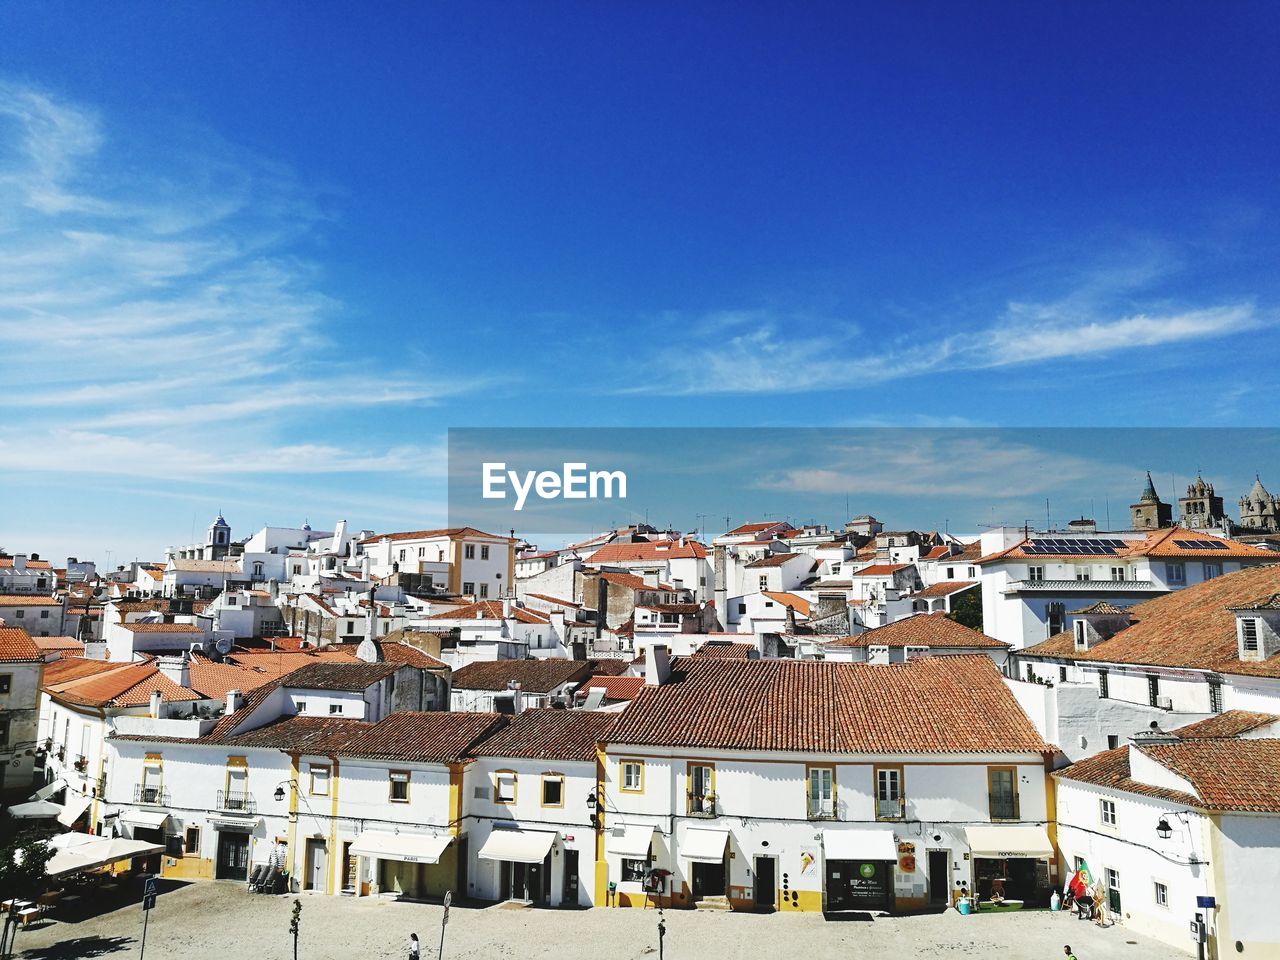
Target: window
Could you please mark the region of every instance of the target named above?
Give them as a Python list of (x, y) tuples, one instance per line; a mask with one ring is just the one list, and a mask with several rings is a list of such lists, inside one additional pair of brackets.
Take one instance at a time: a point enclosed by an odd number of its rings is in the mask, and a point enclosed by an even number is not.
[(0, 746), (8, 746), (10, 738), (10, 719), (8, 716), (0, 717)]
[(830, 767), (811, 767), (809, 771), (808, 798), (808, 817), (813, 818), (829, 818), (834, 817), (834, 794), (833, 790), (834, 770)]
[(1091, 570), (1087, 567), (1082, 567), (1076, 569), (1076, 575), (1075, 579), (1078, 581), (1091, 581)]
[(643, 792), (643, 776), (644, 768), (643, 761), (635, 760), (622, 761), (621, 790), (625, 792)]
[(564, 807), (564, 776), (557, 774), (545, 774), (542, 779), (542, 797), (541, 804), (545, 807)]
[(235, 594), (227, 594), (227, 602), (228, 606), (236, 606), (238, 598)]
[(295, 575), (300, 575), (302, 571), (302, 568), (300, 564), (293, 564), (292, 569), (292, 573)]
[(11, 692), (12, 675), (8, 674), (0, 674), (0, 694), (7, 694)]
[(40, 615), (41, 619), (49, 619), (49, 610), (41, 610)]
[(1060, 602), (1051, 602), (1046, 605), (1046, 619), (1049, 637), (1062, 631), (1065, 627), (1066, 608), (1064, 603)]
[(475, 545), (471, 544), (464, 545), (464, 559), (475, 559)]
[(312, 763), (309, 768), (310, 780), (309, 793), (314, 796), (329, 796), (330, 766)]
[(1156, 708), (1159, 697), (1159, 678), (1154, 675), (1148, 675), (1147, 680), (1149, 705)]
[(21, 609), (17, 609), (15, 612), (16, 619), (25, 619), (25, 610)]
[(875, 767), (876, 789), (876, 819), (901, 819), (904, 811), (902, 788), (903, 772), (901, 767)]
[(1107, 741), (1108, 749), (1116, 749), (1119, 745), (1119, 739), (1118, 735), (1112, 734), (1107, 736)]
[(1104, 699), (1109, 698), (1109, 677), (1107, 669), (1098, 669), (1098, 682), (1099, 698)]
[(406, 559), (406, 550), (402, 549), (398, 553), (398, 558), (400, 562), (404, 562)]
[(300, 714), (305, 714), (307, 711), (307, 704), (305, 700), (297, 700), (297, 712)]
[(514, 803), (516, 799), (517, 777), (516, 773), (512, 771), (496, 771), (494, 779), (493, 801), (497, 803), (508, 804)]
[(758, 579), (759, 583), (759, 588), (762, 592), (768, 590), (769, 586), (769, 579), (767, 575), (760, 575)]
[(474, 582), (464, 582), (462, 592), (469, 595), (474, 594), (475, 590), (475, 586)]
[(1019, 817), (1018, 800), (1016, 788), (1016, 767), (990, 767), (988, 771), (989, 811), (992, 820), (1013, 820)]
[(1100, 799), (1100, 821), (1103, 826), (1113, 827), (1117, 826), (1117, 815), (1115, 801), (1107, 799)]
[(691, 813), (713, 814), (715, 810), (715, 767), (708, 764), (690, 763), (687, 770), (689, 809)]
[(418, 547), (418, 558), (424, 558), (426, 549), (425, 547)]
[(409, 792), (410, 774), (406, 771), (389, 771), (389, 788), (390, 792), (389, 799), (393, 802), (409, 802)]
[(1169, 904), (1168, 901), (1168, 890), (1167, 885), (1158, 881), (1154, 881), (1154, 901), (1157, 906), (1167, 908)]
[(1044, 566), (1030, 566), (1028, 569), (1028, 580), (1034, 582), (1040, 582), (1045, 579), (1044, 572)]
[(339, 715), (343, 714), (344, 706), (342, 703), (329, 703), (329, 711), (330, 715)]
[(621, 862), (621, 882), (644, 882), (648, 870), (648, 861), (643, 859), (637, 859), (623, 858)]
[(737, 606), (739, 615), (747, 614), (747, 605), (743, 602), (739, 602)]
[(186, 828), (184, 838), (184, 847), (186, 855), (198, 855), (200, 848), (200, 839), (201, 835), (200, 828), (195, 826), (190, 826)]
[(1208, 685), (1210, 712), (1215, 714), (1219, 714), (1223, 712), (1223, 701), (1221, 684), (1217, 682), (1210, 682)]
[(1166, 580), (1171, 585), (1182, 585), (1186, 583), (1185, 568), (1184, 564), (1178, 563), (1170, 563), (1166, 565)]
[(1126, 578), (1126, 571), (1124, 567), (1111, 567), (1110, 572), (1112, 581), (1124, 581)]
[(1087, 649), (1087, 645), (1086, 623), (1082, 620), (1076, 620), (1073, 624), (1075, 645), (1076, 649)]
[(1068, 669), (1065, 665), (1059, 666), (1059, 682), (1066, 683), (1068, 679)]
[(480, 560), (490, 560), (490, 546), (481, 546), (480, 551)]
[(1203, 580), (1210, 580), (1222, 575), (1223, 569), (1221, 563), (1203, 563)]
[(183, 837), (179, 834), (168, 834), (164, 836), (165, 854), (166, 857), (175, 858), (179, 858), (183, 856)]
[(489, 585), (486, 583), (479, 583), (478, 594), (479, 598), (487, 598), (489, 594)]
[(1256, 653), (1259, 648), (1259, 633), (1258, 620), (1254, 618), (1243, 618), (1241, 622), (1242, 642), (1243, 650), (1248, 653)]
[(354, 621), (348, 619), (347, 625), (347, 629), (346, 631), (348, 635), (354, 634), (355, 628)]
[(1121, 914), (1121, 902), (1118, 872), (1113, 869), (1108, 868), (1106, 871), (1106, 883), (1108, 894), (1108, 908), (1113, 917)]

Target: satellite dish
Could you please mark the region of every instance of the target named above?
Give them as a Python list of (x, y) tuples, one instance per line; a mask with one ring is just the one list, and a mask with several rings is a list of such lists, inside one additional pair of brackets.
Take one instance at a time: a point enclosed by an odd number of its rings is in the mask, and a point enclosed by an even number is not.
[(215, 650), (221, 655), (226, 655), (231, 652), (233, 645), (233, 639), (226, 637), (222, 637), (217, 640), (215, 644)]

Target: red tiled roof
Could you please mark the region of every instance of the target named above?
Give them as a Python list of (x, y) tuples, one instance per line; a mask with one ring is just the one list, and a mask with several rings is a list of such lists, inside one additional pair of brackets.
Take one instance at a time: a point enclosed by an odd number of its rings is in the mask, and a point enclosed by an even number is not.
[(745, 659), (751, 656), (757, 649), (754, 643), (717, 641), (704, 642), (692, 655), (697, 658), (730, 659)]
[(605, 699), (614, 701), (631, 700), (637, 695), (644, 684), (644, 677), (639, 677), (614, 675), (610, 676), (592, 676), (577, 690), (576, 698), (583, 698), (590, 690), (600, 689), (605, 691)]
[(61, 601), (46, 595), (28, 594), (5, 594), (0, 596), (0, 607), (53, 606), (61, 606)]
[(629, 543), (611, 543), (601, 547), (592, 554), (590, 561), (594, 564), (615, 563), (629, 561), (654, 561), (666, 559), (705, 559), (707, 555), (706, 548), (698, 541), (686, 540), (682, 546), (679, 541), (669, 540)]
[(937, 648), (1009, 649), (1009, 645), (961, 624), (940, 612), (929, 614), (919, 614), (851, 636), (829, 641), (828, 645), (863, 648), (872, 645), (893, 647), (924, 646)]
[(1241, 661), (1238, 657), (1236, 623), (1232, 608), (1255, 600), (1258, 596), (1280, 591), (1280, 564), (1267, 564), (1225, 575), (1130, 606), (1131, 625), (1084, 651), (1076, 651), (1072, 631), (1065, 631), (1019, 652), (1019, 656), (1064, 658), (1074, 660), (1208, 670), (1227, 674), (1280, 677), (1280, 656), (1260, 661)]
[(529, 758), (569, 761), (591, 761), (595, 759), (597, 742), (604, 740), (616, 722), (617, 714), (588, 711), (544, 708), (524, 711), (481, 741), (471, 752), (473, 756)]
[(580, 608), (584, 605), (575, 601), (565, 599), (542, 594), (530, 593), (529, 597), (540, 600), (549, 604), (562, 606), (566, 608)]
[(745, 564), (745, 569), (776, 567), (782, 566), (790, 560), (803, 558), (804, 554), (792, 553), (777, 553), (770, 554)]
[[(59, 636), (55, 637), (46, 637), (32, 638), (32, 641), (42, 653), (68, 651), (78, 654), (83, 652), (85, 648), (84, 643), (72, 637), (66, 636)], [(6, 659), (0, 652), (0, 660)]]
[[(49, 561), (39, 560), (27, 559), (25, 564), (26, 568), (36, 570), (48, 570), (52, 569)], [(11, 568), (14, 566), (14, 557), (0, 557), (0, 569)]]
[[(502, 602), (495, 600), (481, 600), (438, 614), (433, 614), (426, 619), (472, 620), (503, 620)], [(509, 618), (521, 623), (536, 624), (545, 624), (550, 622), (547, 614), (511, 604)]]
[(930, 599), (948, 596), (978, 586), (978, 582), (966, 581), (951, 581), (947, 580), (936, 583), (913, 594), (913, 598)]
[(590, 662), (558, 659), (484, 661), (468, 664), (455, 671), (452, 676), (453, 689), (499, 691), (506, 690), (513, 681), (519, 683), (523, 692), (547, 694), (563, 684), (583, 679), (590, 675), (592, 668)]
[(849, 577), (884, 576), (889, 576), (895, 573), (908, 568), (912, 564), (874, 564), (848, 573)]
[(1142, 795), (1178, 804), (1195, 805), (1199, 802), (1196, 797), (1184, 791), (1151, 785), (1132, 779), (1129, 758), (1130, 747), (1126, 745), (1080, 760), (1053, 774), (1055, 778), (1109, 788)]
[(763, 591), (763, 595), (806, 617), (810, 616), (810, 602), (792, 593)]
[(366, 721), (351, 718), (296, 716), (282, 718), (232, 737), (217, 737), (218, 728), (205, 740), (241, 748), (267, 748), (319, 755), (331, 754), (374, 726)]
[[(1276, 552), (1197, 530), (1192, 530), (1182, 527), (1173, 527), (1148, 533), (1141, 540), (1125, 541), (1126, 545), (1115, 549), (1114, 557), (1148, 557), (1178, 559), (1199, 559), (1214, 560), (1251, 558), (1276, 560)], [(1099, 559), (1098, 555), (1085, 552), (1078, 554), (1059, 554), (1051, 556), (1027, 553), (1024, 547), (1030, 542), (1044, 538), (1043, 534), (1021, 540), (1010, 547), (981, 558), (980, 563), (1006, 559), (1030, 559), (1038, 561), (1072, 558)], [(1213, 541), (1225, 546), (1215, 549), (1181, 547), (1176, 541)], [(1117, 537), (1100, 534), (1096, 538), (1088, 536), (1078, 538), (1086, 542), (1096, 539), (1121, 539)]]
[(744, 524), (727, 532), (725, 536), (743, 535), (762, 532), (771, 528), (778, 526), (783, 525), (783, 521), (767, 521)]
[(1172, 732), (1182, 739), (1214, 739), (1233, 738), (1245, 733), (1280, 722), (1280, 716), (1267, 713), (1239, 710), (1229, 710), (1215, 716), (1177, 728)]
[(510, 538), (490, 534), (471, 527), (456, 527), (427, 530), (409, 531), (378, 534), (359, 540), (360, 544), (376, 543), (385, 539), (393, 541), (445, 538), (454, 539), (479, 537), (508, 542), (515, 542)]
[(17, 627), (0, 627), (0, 661), (9, 662), (37, 662), (43, 660), (43, 653), (25, 630)]
[(128, 622), (117, 625), (126, 630), (136, 633), (174, 633), (203, 634), (204, 630), (198, 625), (186, 623), (161, 623), (139, 622)]
[(1051, 750), (1022, 711), (989, 657), (983, 656), (920, 657), (904, 664), (880, 665), (759, 659), (676, 658), (667, 683), (645, 687), (620, 717), (610, 742), (622, 745), (648, 745), (801, 752), (864, 753), (1044, 753)]
[(370, 663), (352, 658), (344, 662), (333, 661), (307, 664), (281, 677), (281, 686), (300, 689), (329, 690), (348, 692), (361, 692), (395, 673), (399, 668), (398, 664), (390, 662)]
[(465, 759), (476, 742), (506, 722), (505, 718), (495, 713), (418, 712), (402, 711), (393, 713), (376, 724), (366, 728), (343, 744), (339, 752), (344, 756), (376, 759), (447, 763)]
[(599, 575), (600, 579), (612, 584), (636, 590), (665, 591), (669, 592), (675, 590), (673, 586), (660, 583), (656, 585), (646, 583), (642, 577), (630, 573), (614, 572), (601, 572)]
[(52, 681), (46, 680), (45, 690), (61, 701), (100, 707), (138, 706), (148, 703), (152, 692), (159, 689), (165, 702), (190, 701), (204, 699), (197, 692), (174, 683), (158, 670), (153, 662), (124, 664), (105, 664), (106, 669), (98, 670), (82, 675), (56, 675)]

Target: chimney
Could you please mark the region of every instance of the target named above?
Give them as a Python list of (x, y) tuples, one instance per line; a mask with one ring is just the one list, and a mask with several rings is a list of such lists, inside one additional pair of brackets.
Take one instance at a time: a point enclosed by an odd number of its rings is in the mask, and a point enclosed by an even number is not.
[(655, 570), (651, 570), (642, 572), (642, 579), (646, 586), (652, 587), (656, 588), (659, 584), (659, 573)]
[(175, 656), (166, 656), (157, 658), (156, 665), (160, 673), (172, 682), (181, 687), (190, 687), (190, 680), (189, 661), (186, 655), (177, 655)]
[(501, 605), (502, 615), (504, 619), (510, 617), (512, 612), (512, 598), (509, 594), (503, 596), (501, 599)]
[(653, 644), (647, 649), (645, 663), (645, 685), (659, 686), (667, 682), (670, 676), (670, 662), (669, 649), (666, 644)]
[(26, 568), (27, 555), (23, 554), (15, 554), (12, 558), (12, 569), (15, 571), (20, 571)]
[(228, 715), (235, 712), (240, 707), (241, 693), (239, 690), (228, 690), (226, 696), (226, 712)]
[(158, 689), (150, 693), (149, 716), (154, 719), (159, 719), (161, 715), (162, 697), (162, 692)]

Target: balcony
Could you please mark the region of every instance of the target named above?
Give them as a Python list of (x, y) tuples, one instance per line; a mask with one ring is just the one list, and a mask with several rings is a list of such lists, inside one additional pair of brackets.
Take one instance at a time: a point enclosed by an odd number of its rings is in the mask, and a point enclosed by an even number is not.
[(138, 804), (160, 806), (168, 806), (170, 802), (169, 792), (159, 785), (145, 784), (135, 784), (133, 795), (133, 802)]
[(989, 812), (991, 820), (1020, 820), (1020, 806), (1018, 797), (999, 797), (991, 796), (989, 800)]
[(813, 820), (832, 820), (836, 819), (836, 814), (833, 800), (829, 798), (825, 799), (821, 799), (813, 797), (809, 797), (808, 804), (808, 819)]
[(900, 820), (905, 818), (905, 798), (899, 797), (892, 799), (876, 799), (876, 820)]
[(700, 795), (689, 793), (687, 810), (690, 817), (717, 817), (717, 797), (713, 794)]
[(1154, 595), (1168, 593), (1168, 589), (1155, 582), (1144, 580), (1027, 580), (1010, 581), (1002, 592), (1007, 595), (1023, 593), (1118, 593), (1134, 595)]
[(256, 814), (256, 802), (251, 793), (240, 791), (229, 791), (218, 790), (216, 799), (217, 809), (222, 811), (249, 814)]

